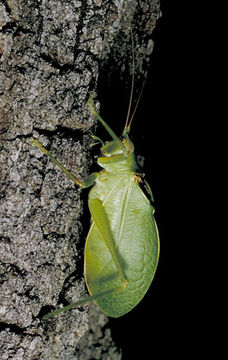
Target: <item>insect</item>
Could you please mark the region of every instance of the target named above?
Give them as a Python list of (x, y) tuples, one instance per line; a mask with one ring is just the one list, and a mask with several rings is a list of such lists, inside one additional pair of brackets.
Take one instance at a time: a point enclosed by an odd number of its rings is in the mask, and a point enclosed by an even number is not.
[[(112, 139), (102, 145), (97, 162), (102, 169), (100, 172), (92, 173), (82, 182), (77, 179), (54, 158), (49, 151), (45, 149), (37, 139), (33, 139), (33, 145), (37, 146), (43, 152), (73, 180), (76, 184), (82, 188), (93, 186), (89, 193), (88, 203), (91, 216), (91, 226), (86, 240), (84, 256), (84, 276), (90, 296), (77, 302), (56, 310), (44, 316), (45, 319), (78, 306), (89, 301), (94, 301), (105, 314), (111, 317), (118, 318), (131, 310), (141, 301), (151, 284), (157, 267), (159, 255), (159, 235), (154, 216), (153, 196), (150, 188), (143, 175), (139, 172), (134, 153), (134, 146), (129, 136), (133, 115), (129, 122), (129, 113), (120, 139), (96, 111), (93, 102), (93, 96), (90, 96), (88, 104), (93, 115), (104, 127)], [(128, 111), (131, 107), (132, 91), (131, 96)], [(144, 185), (145, 192), (141, 189), (140, 184)]]

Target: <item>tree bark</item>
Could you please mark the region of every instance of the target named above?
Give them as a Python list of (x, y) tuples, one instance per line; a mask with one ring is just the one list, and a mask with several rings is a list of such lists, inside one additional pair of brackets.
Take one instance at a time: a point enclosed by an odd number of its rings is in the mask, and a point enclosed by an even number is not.
[(159, 0), (116, 0), (112, 1), (90, 0), (3, 0), (0, 4), (0, 179), (0, 275), (0, 359), (56, 359), (121, 359), (121, 352), (112, 341), (107, 318), (95, 305), (91, 304), (68, 312), (47, 321), (41, 321), (41, 315), (51, 309), (76, 301), (86, 295), (83, 273), (83, 249), (89, 223), (84, 194), (46, 157), (31, 145), (30, 136), (36, 137), (80, 180), (88, 174), (92, 161), (89, 149), (91, 128), (94, 133), (94, 120), (89, 111), (87, 104), (90, 93), (97, 93), (97, 82), (102, 68), (108, 70), (105, 64), (114, 62), (124, 74), (127, 62), (131, 68), (131, 60), (126, 55), (131, 46), (131, 28), (136, 25), (135, 40), (140, 50), (136, 54), (136, 75), (144, 72), (145, 66), (149, 61), (153, 46), (151, 34), (160, 15)]

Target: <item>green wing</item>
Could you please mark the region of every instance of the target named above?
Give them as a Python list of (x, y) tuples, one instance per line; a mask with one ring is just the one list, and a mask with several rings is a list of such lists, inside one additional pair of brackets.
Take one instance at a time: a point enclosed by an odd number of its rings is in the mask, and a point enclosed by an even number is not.
[[(113, 178), (109, 187), (106, 181), (106, 187), (110, 190), (106, 194), (105, 198), (102, 198), (104, 211), (112, 233), (112, 240), (118, 261), (129, 281), (128, 285), (119, 291), (115, 290), (121, 288), (121, 279), (112, 255), (99, 229), (95, 222), (92, 223), (86, 242), (85, 253), (85, 276), (88, 289), (92, 296), (102, 293), (107, 292), (107, 295), (97, 298), (96, 302), (103, 312), (112, 317), (118, 317), (123, 315), (136, 306), (139, 301), (143, 298), (151, 283), (155, 273), (157, 265), (159, 253), (159, 238), (156, 224), (153, 215), (153, 209), (146, 197), (131, 174), (115, 181)], [(99, 193), (99, 185), (95, 195), (102, 197)]]

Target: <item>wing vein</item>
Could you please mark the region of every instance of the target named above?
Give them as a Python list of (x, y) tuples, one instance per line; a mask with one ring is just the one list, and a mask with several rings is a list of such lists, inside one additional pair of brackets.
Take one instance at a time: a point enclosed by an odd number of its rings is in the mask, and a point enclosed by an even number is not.
[(105, 199), (102, 204), (103, 207), (112, 193), (116, 188), (119, 184), (122, 179), (120, 179), (113, 187), (107, 195)]
[(121, 224), (119, 232), (117, 244), (120, 242), (123, 230), (124, 224), (125, 223), (127, 207), (129, 200), (130, 195), (132, 191), (133, 183), (133, 178), (132, 176), (132, 181), (130, 182), (126, 192), (125, 199), (124, 197), (123, 210), (121, 216)]

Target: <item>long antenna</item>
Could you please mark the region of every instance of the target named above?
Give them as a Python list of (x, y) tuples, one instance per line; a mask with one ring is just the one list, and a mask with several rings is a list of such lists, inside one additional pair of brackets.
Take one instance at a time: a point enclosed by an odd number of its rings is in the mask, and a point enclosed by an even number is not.
[(140, 101), (143, 91), (146, 80), (144, 79), (140, 92), (140, 93), (138, 97), (138, 99), (132, 114), (128, 125), (127, 126), (127, 131), (129, 132), (131, 127), (132, 121), (134, 117), (136, 111)]
[(135, 68), (135, 59), (134, 44), (133, 37), (132, 28), (130, 28), (131, 34), (132, 52), (132, 74), (131, 85), (131, 89), (129, 103), (127, 115), (125, 124), (124, 129), (125, 132), (126, 130), (127, 129), (131, 130), (130, 129), (128, 122), (129, 120), (130, 114), (132, 103), (134, 87)]
[(128, 134), (130, 131), (131, 126), (134, 116), (139, 104), (142, 94), (146, 80), (144, 79), (137, 101), (132, 114), (131, 117), (130, 116), (130, 114), (132, 103), (134, 89), (135, 75), (135, 52), (133, 36), (132, 29), (131, 27), (131, 32), (132, 52), (132, 74), (131, 89), (129, 103), (127, 115), (124, 129), (123, 134)]

